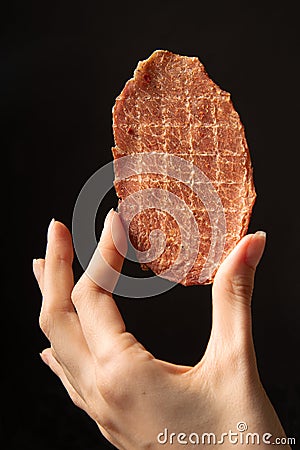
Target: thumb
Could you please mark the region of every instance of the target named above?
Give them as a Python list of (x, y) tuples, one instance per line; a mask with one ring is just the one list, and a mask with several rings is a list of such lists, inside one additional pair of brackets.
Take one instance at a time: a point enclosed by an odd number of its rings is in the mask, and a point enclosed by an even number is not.
[(251, 338), (251, 300), (254, 282), (255, 271), (264, 251), (266, 239), (266, 232), (259, 231), (254, 234), (247, 235), (241, 240), (221, 265), (215, 277), (212, 293), (213, 297), (213, 326), (212, 330), (214, 335), (222, 336), (222, 340), (230, 340), (243, 337)]
[(85, 284), (89, 284), (89, 288), (94, 288), (100, 292), (104, 289), (106, 291), (112, 293), (119, 277), (127, 250), (127, 239), (119, 214), (112, 210), (108, 214), (105, 220), (103, 229), (99, 243), (93, 255), (85, 272), (79, 281)]

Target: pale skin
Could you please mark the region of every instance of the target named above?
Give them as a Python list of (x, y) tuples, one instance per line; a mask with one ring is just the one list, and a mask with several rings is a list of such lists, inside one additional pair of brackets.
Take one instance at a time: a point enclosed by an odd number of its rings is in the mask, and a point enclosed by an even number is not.
[[(237, 423), (244, 421), (248, 426), (248, 432), (263, 434), (270, 433), (269, 441), (286, 436), (279, 420), (262, 386), (257, 368), (251, 328), (251, 301), (255, 271), (263, 253), (265, 244), (265, 235), (261, 232), (245, 236), (222, 264), (217, 273), (212, 287), (213, 313), (211, 336), (204, 356), (195, 367), (175, 365), (155, 358), (128, 332), (111, 293), (100, 287), (85, 272), (75, 285), (72, 272), (73, 249), (71, 236), (68, 230), (61, 222), (53, 221), (49, 227), (46, 257), (34, 261), (34, 273), (43, 296), (40, 320), (40, 326), (52, 345), (41, 353), (42, 359), (60, 379), (75, 405), (84, 410), (97, 424), (103, 435), (119, 449), (134, 450), (167, 448), (178, 449), (183, 447), (171, 433), (185, 433), (187, 437), (182, 435), (178, 438), (186, 441), (191, 433), (213, 433), (220, 439), (223, 432), (237, 432)], [(117, 251), (111, 233), (112, 221), (114, 238), (125, 245), (126, 237), (117, 213), (112, 210), (108, 215), (97, 250), (114, 269), (121, 272), (124, 257)], [(249, 445), (229, 443), (225, 436), (223, 445), (198, 445), (198, 448), (269, 448), (269, 444)], [(157, 435), (168, 428), (168, 442), (162, 446), (157, 440)], [(187, 443), (184, 448), (197, 448), (195, 444)], [(280, 448), (292, 448), (288, 445), (279, 445)], [(188, 302), (181, 306), (188, 309)], [(103, 269), (99, 266), (99, 277)]]

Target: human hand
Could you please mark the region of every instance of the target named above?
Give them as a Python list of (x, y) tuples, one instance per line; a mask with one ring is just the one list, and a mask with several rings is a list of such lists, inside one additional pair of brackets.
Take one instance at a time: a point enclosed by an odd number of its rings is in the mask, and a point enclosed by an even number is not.
[[(96, 422), (104, 436), (119, 449), (160, 449), (167, 433), (166, 448), (180, 448), (185, 445), (194, 447), (198, 434), (200, 441), (203, 433), (214, 433), (219, 443), (216, 447), (224, 449), (232, 448), (233, 442), (223, 435), (224, 444), (220, 443), (222, 433), (237, 432), (237, 424), (242, 421), (248, 425), (248, 431), (257, 434), (271, 433), (270, 442), (285, 435), (280, 422), (261, 384), (257, 369), (251, 329), (251, 299), (255, 270), (265, 247), (265, 234), (259, 233), (245, 236), (219, 268), (213, 284), (213, 321), (210, 339), (204, 356), (195, 367), (180, 366), (156, 359), (126, 329), (123, 320), (111, 294), (100, 287), (84, 273), (74, 287), (72, 267), (73, 253), (71, 235), (61, 222), (52, 222), (49, 228), (47, 249), (45, 259), (34, 260), (34, 272), (43, 296), (40, 325), (52, 346), (41, 353), (43, 360), (61, 380), (74, 403), (85, 411)], [(124, 244), (127, 240), (118, 215), (112, 211), (107, 217), (98, 248), (105, 260), (117, 271), (121, 271), (123, 259), (114, 246), (111, 233), (111, 226), (113, 221), (114, 238)], [(105, 267), (100, 265), (97, 269), (99, 279), (105, 276)], [(252, 448), (265, 448), (268, 444), (262, 442)], [(239, 439), (238, 448), (245, 446)], [(207, 448), (211, 446), (206, 435)], [(290, 448), (287, 444), (279, 447)]]

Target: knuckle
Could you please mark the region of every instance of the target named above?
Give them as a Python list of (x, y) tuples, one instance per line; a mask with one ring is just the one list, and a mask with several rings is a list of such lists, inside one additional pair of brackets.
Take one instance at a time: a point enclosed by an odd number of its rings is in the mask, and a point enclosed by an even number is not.
[(151, 354), (145, 351), (143, 347), (134, 337), (131, 333), (125, 332), (117, 337), (116, 339), (111, 341), (110, 345), (100, 354), (97, 355), (97, 362), (95, 374), (97, 386), (102, 396), (108, 404), (112, 404), (118, 406), (131, 403), (133, 396), (132, 394), (135, 387), (134, 380), (139, 380), (140, 383), (146, 384), (145, 375), (145, 363), (154, 358)]
[(47, 313), (44, 311), (42, 312), (41, 313), (39, 319), (39, 325), (44, 334), (48, 337), (49, 337), (51, 331), (52, 321), (49, 313)]
[(116, 423), (115, 418), (111, 411), (111, 408), (109, 411), (105, 410), (102, 409), (101, 411), (98, 410), (95, 412), (90, 413), (90, 416), (95, 420), (97, 424), (99, 424), (106, 433), (108, 433), (108, 437), (112, 432), (114, 434), (118, 427)]
[(111, 371), (111, 378), (102, 375), (99, 377), (97, 377), (97, 384), (102, 397), (108, 404), (115, 406), (119, 406), (129, 404), (130, 390), (127, 382), (123, 379), (120, 384), (120, 378), (122, 378), (122, 374), (118, 374)]
[(230, 293), (236, 297), (244, 300), (246, 299), (250, 299), (252, 295), (253, 287), (253, 278), (248, 275), (243, 275), (239, 274), (232, 277), (229, 284), (229, 289)]
[(117, 406), (128, 404), (131, 396), (133, 376), (133, 372), (131, 368), (123, 363), (124, 362), (119, 359), (98, 368), (96, 371), (96, 380), (98, 388), (104, 400), (109, 404)]
[(84, 409), (84, 405), (82, 400), (78, 394), (74, 391), (69, 390), (69, 392), (68, 393), (71, 399), (75, 406), (76, 406), (81, 409)]
[(78, 282), (74, 287), (71, 294), (71, 299), (73, 303), (75, 306), (79, 304), (82, 298), (85, 296), (86, 292), (86, 291), (82, 283), (80, 282)]
[(130, 369), (134, 364), (135, 366), (134, 360), (135, 361), (134, 357), (138, 348), (142, 347), (132, 334), (128, 332), (123, 332), (123, 333), (113, 337), (104, 347), (102, 347), (97, 355), (98, 366), (110, 372), (112, 368), (116, 366), (121, 370)]
[(69, 392), (71, 399), (76, 406), (83, 410), (98, 424), (108, 431), (113, 431), (115, 428), (115, 417), (113, 413), (113, 409), (115, 397), (109, 394), (105, 398), (97, 385), (97, 391), (94, 390), (95, 386), (93, 386), (93, 394), (89, 393), (88, 394), (85, 390), (83, 394), (71, 393)]

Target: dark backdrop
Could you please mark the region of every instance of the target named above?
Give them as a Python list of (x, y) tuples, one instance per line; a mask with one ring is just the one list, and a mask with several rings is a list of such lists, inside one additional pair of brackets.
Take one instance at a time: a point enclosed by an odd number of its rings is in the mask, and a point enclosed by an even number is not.
[[(7, 450), (91, 450), (111, 448), (88, 417), (71, 403), (59, 381), (39, 359), (39, 352), (48, 345), (37, 324), (41, 298), (31, 271), (31, 258), (44, 256), (47, 224), (53, 216), (70, 226), (74, 204), (81, 187), (94, 171), (112, 159), (111, 109), (126, 80), (131, 77), (138, 60), (145, 59), (158, 47), (182, 54), (199, 56), (213, 80), (230, 93), (245, 126), (251, 152), (258, 196), (249, 231), (262, 229), (268, 232), (268, 242), (265, 255), (257, 273), (253, 304), (254, 335), (261, 378), (289, 436), (298, 436), (299, 424), (299, 267), (298, 132), (297, 15), (290, 3), (256, 5), (251, 1), (230, 2), (174, 1), (107, 3), (92, 1), (9, 2), (9, 9), (1, 12), (1, 72), (2, 178), (5, 182), (2, 194), (2, 212), (3, 283), (6, 288), (2, 303), (3, 355), (7, 355), (2, 365), (3, 389), (2, 424)], [(195, 364), (204, 352), (211, 325), (211, 287), (177, 287), (156, 298), (139, 300), (117, 299), (128, 327), (155, 356), (177, 363)], [(99, 228), (106, 211), (117, 204), (113, 191), (106, 199), (99, 213)], [(76, 277), (82, 273), (79, 264), (75, 261)]]

